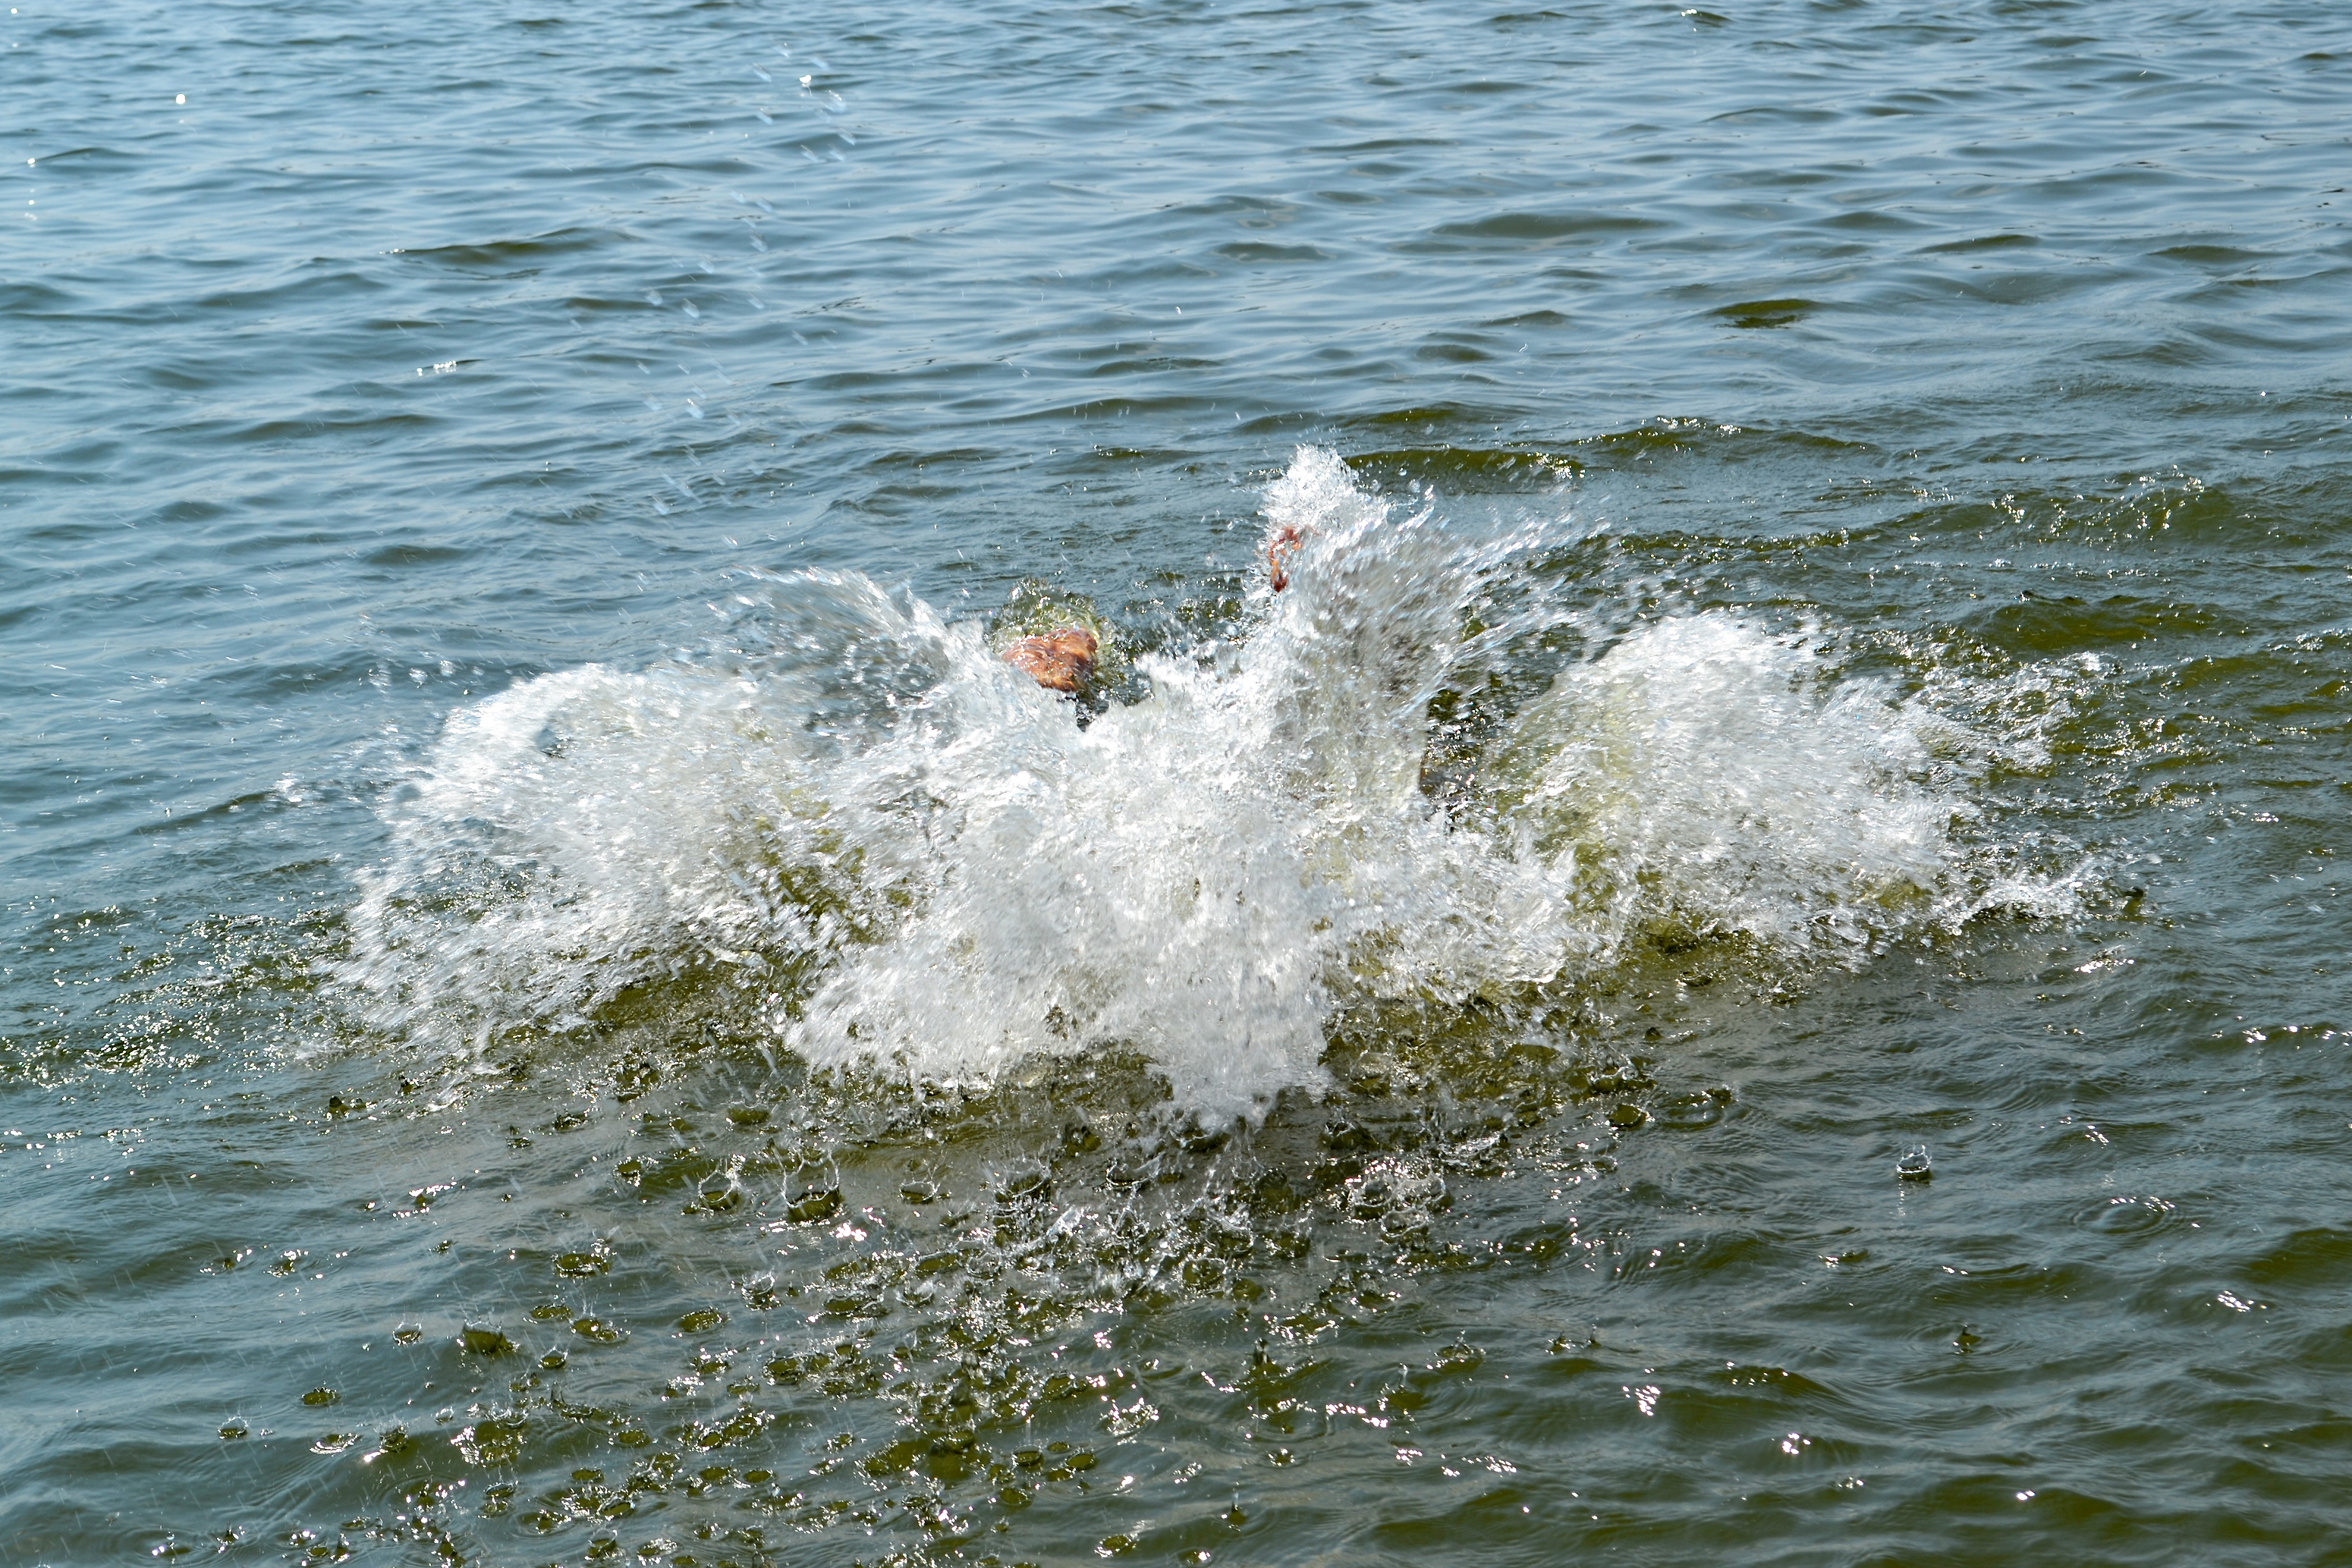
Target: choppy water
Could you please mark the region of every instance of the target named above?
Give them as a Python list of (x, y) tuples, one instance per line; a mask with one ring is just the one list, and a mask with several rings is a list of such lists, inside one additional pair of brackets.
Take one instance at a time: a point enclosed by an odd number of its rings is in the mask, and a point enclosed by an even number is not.
[[(2330, 5), (1239, 6), (699, 6), (585, 16), (495, 0), (462, 7), (17, 5), (5, 17), (0, 643), (9, 680), (0, 1061), (0, 1561), (652, 1563), (1507, 1562), (2336, 1561), (2352, 1507), (2352, 1092), (2339, 897), (2352, 764), (2352, 258), (2344, 222), (2352, 36)], [(1026, 579), (1098, 607), (1112, 645), (1087, 704), (1038, 692), (992, 655), (991, 619)], [(1301, 528), (1294, 587), (1270, 593), (1262, 547)]]

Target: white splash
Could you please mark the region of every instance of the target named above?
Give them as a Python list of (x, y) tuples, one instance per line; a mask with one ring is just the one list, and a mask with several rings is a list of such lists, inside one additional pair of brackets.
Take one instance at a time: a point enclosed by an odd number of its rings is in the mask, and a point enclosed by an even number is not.
[(865, 1061), (923, 1078), (982, 1079), (1027, 1056), (1120, 1046), (1149, 1057), (1184, 1107), (1250, 1114), (1284, 1087), (1316, 1085), (1334, 1010), (1384, 997), (1445, 1004), (1507, 987), (1575, 987), (1656, 931), (1742, 936), (1794, 966), (1864, 953), (1892, 935), (1959, 909), (1950, 831), (1965, 802), (1936, 777), (1926, 717), (1836, 674), (1809, 643), (1709, 613), (1643, 624), (1500, 724), (1466, 801), (1443, 810), (1422, 788), (1432, 698), (1473, 650), (1457, 642), (1465, 602), (1539, 538), (1475, 538), (1366, 495), (1332, 454), (1306, 448), (1265, 497), (1269, 533), (1300, 538), (1287, 593), (1259, 592), (1254, 633), (1218, 657), (1149, 664), (1150, 696), (1078, 727), (1070, 706), (987, 655), (977, 634), (848, 574), (770, 577), (735, 602), (769, 644), (719, 668), (685, 663), (632, 674), (592, 666), (535, 679), (455, 715), (392, 821), (394, 852), (363, 883), (347, 979), (376, 1024), (485, 1046), (516, 1026), (572, 1030), (653, 984), (733, 985), (732, 1027), (825, 1063)]

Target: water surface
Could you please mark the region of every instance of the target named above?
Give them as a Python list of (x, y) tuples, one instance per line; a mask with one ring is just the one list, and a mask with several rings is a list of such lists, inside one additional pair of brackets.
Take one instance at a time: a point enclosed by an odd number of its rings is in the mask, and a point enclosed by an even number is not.
[[(0, 833), (5, 879), (0, 1560), (772, 1563), (1514, 1562), (2329, 1561), (2346, 1510), (2352, 1377), (2343, 920), (2352, 458), (2344, 19), (2321, 4), (1433, 7), (699, 5), (611, 16), (489, 4), (17, 7), (6, 18), (0, 646), (11, 675)], [(1117, 655), (1084, 705), (1034, 691), (992, 656), (992, 620), (1024, 581), (1095, 606)], [(1286, 526), (1307, 540), (1280, 597), (1261, 550)]]

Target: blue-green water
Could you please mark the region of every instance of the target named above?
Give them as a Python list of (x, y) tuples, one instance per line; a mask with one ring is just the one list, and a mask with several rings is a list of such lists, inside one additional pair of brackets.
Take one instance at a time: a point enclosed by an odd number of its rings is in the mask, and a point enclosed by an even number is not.
[[(1096, 7), (14, 5), (10, 8), (0, 87), (10, 195), (0, 252), (0, 666), (7, 674), (0, 979), (0, 1562), (936, 1563), (2338, 1562), (2352, 1507), (2352, 1083), (2339, 899), (2352, 773), (2352, 31), (2328, 5), (1985, 4), (1469, 8), (1150, 4)], [(1024, 579), (1097, 606), (1114, 647), (1083, 706), (1033, 689), (992, 656), (990, 622)], [(1263, 544), (1302, 530), (1292, 590), (1269, 592)]]

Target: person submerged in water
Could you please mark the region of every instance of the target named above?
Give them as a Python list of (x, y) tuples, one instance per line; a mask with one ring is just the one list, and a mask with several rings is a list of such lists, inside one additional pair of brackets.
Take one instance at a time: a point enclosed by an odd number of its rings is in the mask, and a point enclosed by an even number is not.
[(1075, 625), (1062, 627), (1049, 633), (1021, 636), (1006, 646), (1002, 653), (1003, 660), (1034, 678), (1044, 688), (1067, 694), (1076, 694), (1091, 674), (1100, 646), (1098, 638), (1091, 632)]
[[(1086, 687), (1102, 649), (1097, 633), (1081, 625), (1068, 622), (1044, 632), (1019, 636), (1003, 646), (1000, 654), (1003, 661), (1034, 678), (1042, 688), (1076, 695)], [(1288, 587), (1290, 559), (1305, 543), (1305, 532), (1296, 525), (1285, 525), (1276, 531), (1265, 547), (1270, 585), (1277, 594)]]

